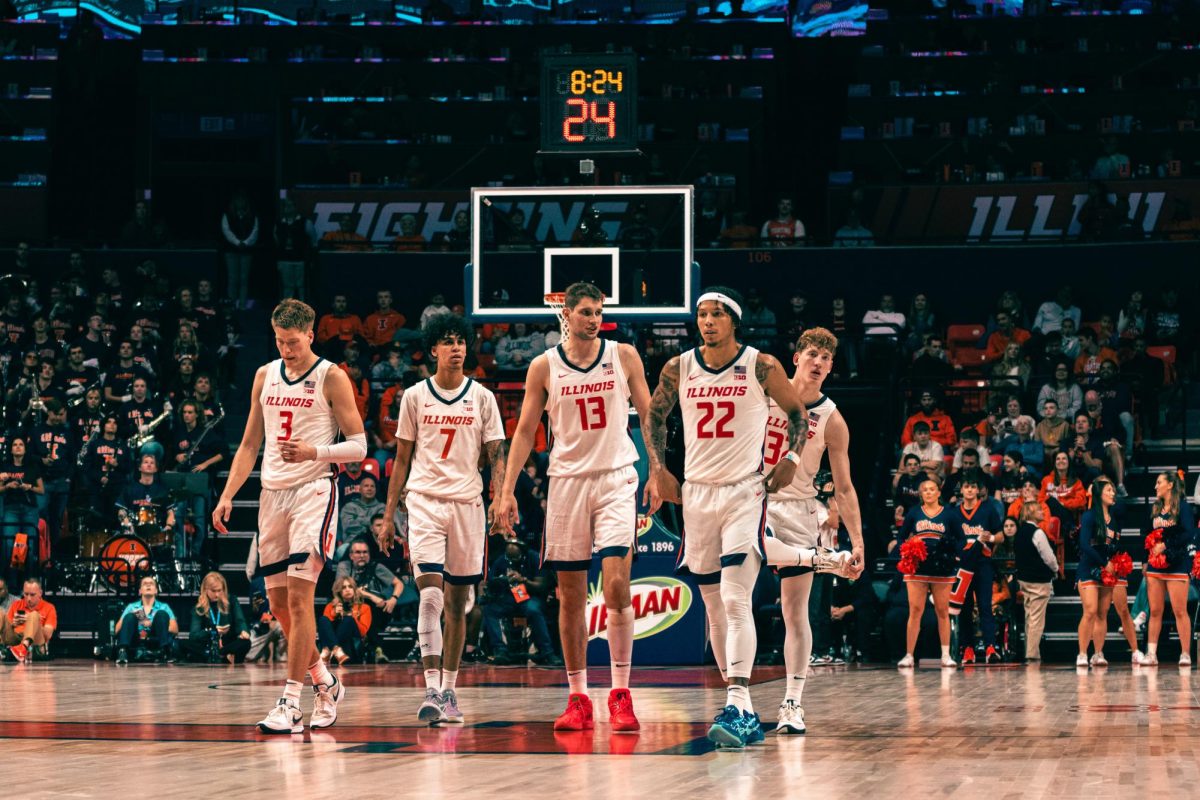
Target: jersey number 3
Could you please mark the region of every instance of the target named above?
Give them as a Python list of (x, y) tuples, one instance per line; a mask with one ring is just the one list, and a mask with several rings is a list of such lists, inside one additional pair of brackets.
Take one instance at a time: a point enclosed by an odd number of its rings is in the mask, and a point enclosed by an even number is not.
[[(733, 419), (736, 407), (734, 403), (729, 401), (721, 401), (716, 403), (704, 402), (697, 403), (697, 408), (703, 415), (697, 424), (697, 438), (701, 439), (722, 438), (734, 438), (734, 433), (725, 427)], [(717, 418), (718, 413), (722, 416)]]
[(289, 441), (292, 435), (293, 411), (284, 410), (279, 412), (281, 428), (281, 433), (277, 437), (278, 441)]

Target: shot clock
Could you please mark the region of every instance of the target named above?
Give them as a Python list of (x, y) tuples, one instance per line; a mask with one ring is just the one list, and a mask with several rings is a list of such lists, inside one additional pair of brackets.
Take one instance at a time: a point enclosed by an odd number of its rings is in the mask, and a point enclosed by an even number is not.
[(561, 154), (599, 152), (637, 151), (636, 101), (637, 95), (636, 75), (637, 57), (633, 53), (553, 55), (543, 57), (541, 72), (541, 152)]

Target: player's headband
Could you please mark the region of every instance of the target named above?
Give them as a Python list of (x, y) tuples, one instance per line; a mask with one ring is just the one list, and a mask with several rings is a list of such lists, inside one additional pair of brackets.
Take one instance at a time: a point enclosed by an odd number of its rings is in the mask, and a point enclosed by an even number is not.
[(732, 312), (740, 318), (742, 317), (742, 309), (738, 303), (726, 295), (718, 292), (706, 292), (699, 297), (697, 303), (697, 309), (704, 301), (717, 301), (722, 303)]

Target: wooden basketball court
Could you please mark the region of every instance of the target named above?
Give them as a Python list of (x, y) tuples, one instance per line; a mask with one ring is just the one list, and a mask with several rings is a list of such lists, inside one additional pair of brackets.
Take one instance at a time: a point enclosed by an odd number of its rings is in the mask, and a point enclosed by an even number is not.
[[(644, 730), (639, 734), (610, 734), (600, 713), (594, 733), (555, 734), (551, 727), (567, 696), (562, 669), (465, 667), (459, 681), (460, 704), (468, 718), (465, 727), (428, 728), (414, 719), (422, 695), (420, 670), (407, 664), (344, 669), (348, 693), (335, 728), (285, 737), (261, 736), (252, 725), (272, 704), (285, 674), (281, 666), (113, 665), (107, 662), (69, 661), (3, 667), (4, 699), (0, 727), (11, 790), (27, 797), (209, 796), (368, 797), (444, 796), (446, 792), (486, 797), (724, 798), (941, 796), (1090, 798), (1143, 796), (1143, 791), (1191, 791), (1200, 777), (1200, 749), (1195, 734), (1200, 711), (1193, 674), (1171, 665), (1091, 671), (1056, 665), (984, 667), (955, 672), (932, 668), (901, 672), (886, 666), (814, 668), (806, 693), (807, 737), (775, 737), (744, 751), (714, 751), (704, 734), (724, 695), (714, 669), (636, 669), (633, 695)], [(757, 669), (753, 694), (758, 711), (770, 720), (783, 693), (781, 667)], [(605, 670), (591, 671), (598, 712), (607, 693)]]

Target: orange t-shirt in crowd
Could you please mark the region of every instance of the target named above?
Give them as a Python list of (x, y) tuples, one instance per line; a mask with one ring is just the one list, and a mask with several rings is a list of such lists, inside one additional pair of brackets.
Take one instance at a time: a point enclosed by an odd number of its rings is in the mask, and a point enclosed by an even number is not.
[(988, 362), (1000, 360), (1004, 356), (1007, 345), (1011, 342), (1015, 342), (1020, 345), (1024, 345), (1031, 337), (1030, 332), (1021, 328), (1014, 328), (1012, 336), (1006, 336), (1001, 330), (994, 331), (988, 338), (985, 357)]
[(410, 236), (399, 236), (394, 239), (393, 246), (393, 250), (399, 252), (422, 251), (426, 249), (426, 243), (424, 238), (420, 234), (415, 234)]
[(321, 241), (336, 251), (350, 252), (359, 251), (366, 251), (371, 249), (370, 244), (365, 237), (355, 232), (330, 231), (321, 236)]
[(405, 316), (394, 309), (390, 309), (385, 312), (375, 312), (367, 316), (363, 324), (364, 337), (372, 346), (381, 346), (391, 343), (397, 330), (404, 327), (406, 320)]
[(364, 378), (360, 379), (357, 383), (349, 374), (349, 368), (345, 362), (338, 365), (347, 375), (350, 381), (355, 400), (356, 407), (361, 418), (365, 422), (367, 418), (367, 414), (370, 388), (369, 381)]
[(331, 313), (323, 315), (320, 319), (316, 334), (316, 342), (324, 343), (334, 338), (347, 342), (363, 335), (362, 322), (356, 314), (349, 314), (339, 317)]
[(377, 431), (380, 438), (389, 441), (394, 440), (398, 426), (398, 418), (389, 416), (392, 404), (397, 393), (403, 393), (403, 388), (401, 384), (395, 384), (385, 390), (381, 397), (377, 422)]
[(34, 606), (30, 607), (24, 599), (20, 598), (11, 605), (7, 613), (7, 617), (13, 625), (15, 631), (19, 636), (24, 634), (24, 622), (17, 624), (17, 614), (26, 614), (32, 611), (37, 612), (40, 618), (42, 626), (57, 629), (57, 613), (54, 606), (43, 598)]
[[(361, 636), (365, 637), (370, 627), (372, 620), (372, 615), (370, 607), (365, 603), (359, 603), (353, 606), (352, 615)], [(336, 621), (335, 610), (335, 601), (330, 601), (324, 609), (324, 616), (331, 621)]]
[(1093, 378), (1097, 377), (1102, 361), (1109, 360), (1118, 363), (1118, 356), (1111, 348), (1101, 347), (1096, 355), (1092, 355), (1081, 353), (1074, 362), (1074, 373), (1078, 376)]

